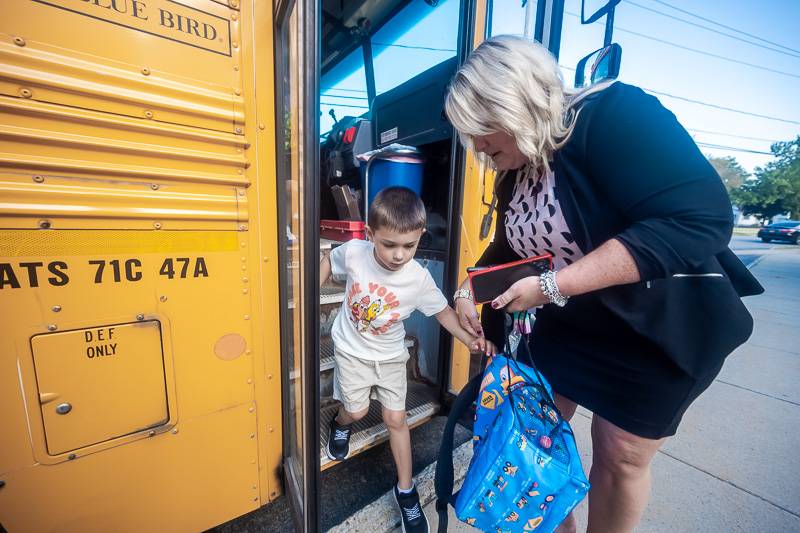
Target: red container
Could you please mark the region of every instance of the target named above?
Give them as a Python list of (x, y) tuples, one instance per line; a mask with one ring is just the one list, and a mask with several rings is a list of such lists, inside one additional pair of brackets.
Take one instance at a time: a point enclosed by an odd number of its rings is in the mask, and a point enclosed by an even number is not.
[(324, 219), (320, 221), (320, 234), (322, 238), (343, 242), (353, 239), (365, 240), (365, 222), (361, 221), (326, 220)]

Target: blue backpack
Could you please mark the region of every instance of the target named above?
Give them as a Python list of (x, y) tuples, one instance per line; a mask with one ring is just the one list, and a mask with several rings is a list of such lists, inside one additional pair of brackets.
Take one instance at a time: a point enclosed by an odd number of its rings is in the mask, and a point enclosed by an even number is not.
[[(506, 352), (489, 360), (483, 375), (476, 376), (464, 387), (453, 405), (444, 432), (435, 479), (440, 533), (447, 531), (447, 503), (453, 504), (459, 519), (485, 532), (552, 532), (585, 496), (590, 487), (582, 467), (571, 426), (561, 416), (555, 404), (550, 386), (535, 367), (523, 364), (509, 354), (507, 345)], [(461, 490), (452, 496), (453, 480), (452, 451), (454, 426), (477, 397), (473, 431), (473, 457)], [(532, 363), (525, 338), (519, 345), (519, 352)]]

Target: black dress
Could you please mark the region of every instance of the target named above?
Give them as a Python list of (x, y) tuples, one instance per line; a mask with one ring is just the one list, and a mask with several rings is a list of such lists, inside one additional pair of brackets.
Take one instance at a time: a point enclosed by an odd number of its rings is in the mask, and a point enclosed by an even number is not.
[[(674, 435), (686, 408), (713, 382), (727, 354), (749, 337), (753, 323), (737, 295), (759, 293), (760, 287), (727, 248), (732, 228), (732, 210), (721, 180), (683, 128), (658, 100), (631, 86), (617, 83), (583, 102), (572, 137), (553, 157), (554, 192), (570, 235), (584, 255), (611, 238), (616, 238), (632, 253), (643, 283), (611, 288), (571, 298), (564, 309), (548, 304), (538, 310), (530, 343), (535, 362), (557, 392), (629, 432), (648, 439)], [(540, 250), (513, 242), (522, 235), (518, 224), (507, 232), (505, 216), (519, 214), (519, 191), (515, 196), (516, 173), (510, 172), (498, 187), (498, 214), (494, 240), (478, 262), (478, 266), (505, 263)], [(487, 337), (500, 347), (504, 344), (503, 313), (484, 305), (481, 320)], [(738, 319), (729, 332), (722, 316), (714, 316), (713, 306), (697, 305), (694, 299), (723, 298), (721, 313), (735, 305)], [(697, 325), (680, 314), (684, 298), (687, 307), (704, 308)], [(533, 217), (525, 234), (547, 235), (549, 229)], [(720, 332), (705, 351), (704, 319), (711, 330)], [(677, 273), (701, 274), (714, 273), (720, 277), (671, 277)], [(669, 310), (663, 319), (652, 320), (659, 308)], [(663, 285), (652, 291), (650, 282)]]

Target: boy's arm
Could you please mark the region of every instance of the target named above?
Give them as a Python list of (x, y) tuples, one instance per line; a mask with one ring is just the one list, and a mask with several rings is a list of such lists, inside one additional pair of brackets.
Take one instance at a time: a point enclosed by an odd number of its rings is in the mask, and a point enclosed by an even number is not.
[(319, 269), (320, 273), (320, 287), (327, 281), (330, 276), (331, 272), (331, 264), (329, 254), (325, 253), (320, 261), (320, 265)]
[(441, 325), (443, 327), (466, 346), (471, 351), (476, 352), (480, 351), (489, 354), (494, 355), (496, 349), (492, 343), (482, 337), (474, 337), (460, 326), (456, 313), (448, 304), (441, 312), (435, 314), (436, 318)]

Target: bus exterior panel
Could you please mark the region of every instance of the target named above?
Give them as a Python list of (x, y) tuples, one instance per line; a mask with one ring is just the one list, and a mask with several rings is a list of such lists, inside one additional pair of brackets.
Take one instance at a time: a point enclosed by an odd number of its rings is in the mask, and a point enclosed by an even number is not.
[(15, 0), (0, 4), (0, 347), (0, 397), (4, 438), (0, 453), (0, 518), (9, 531), (72, 530), (202, 530), (248, 512), (280, 495), (281, 426), (277, 291), (272, 43), (272, 3), (152, 0)]

